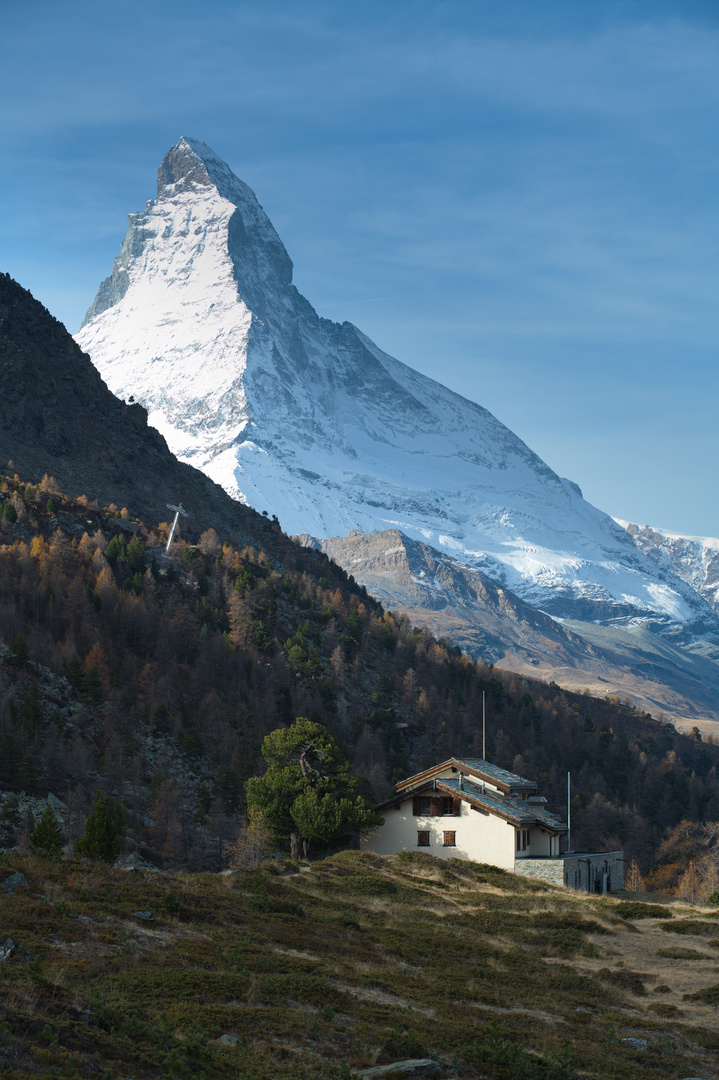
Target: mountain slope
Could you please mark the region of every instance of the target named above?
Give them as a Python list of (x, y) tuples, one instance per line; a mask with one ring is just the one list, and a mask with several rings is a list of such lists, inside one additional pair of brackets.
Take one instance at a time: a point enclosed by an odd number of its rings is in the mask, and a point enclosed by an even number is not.
[(194, 536), (213, 526), (244, 544), (254, 544), (268, 551), (282, 550), (295, 558), (294, 545), (270, 522), (246, 506), (240, 505), (198, 470), (176, 460), (161, 435), (147, 423), (146, 410), (138, 403), (128, 405), (111, 394), (93, 365), (65, 329), (31, 294), (6, 274), (0, 273), (0, 398), (3, 404), (0, 431), (0, 465), (7, 463), (28, 482), (51, 474), (63, 490), (84, 494), (91, 501), (128, 507), (132, 513), (154, 523), (170, 516), (166, 503), (182, 501), (190, 514), (184, 532)]
[(292, 284), (292, 262), (254, 195), (205, 144), (185, 137), (168, 152), (159, 169), (157, 199), (129, 218), (128, 232), (110, 278), (103, 283), (77, 338), (116, 394), (139, 398), (177, 456), (200, 467), (237, 499), (277, 514), (288, 531), (323, 536), (394, 529), (476, 566), (534, 606), (564, 617), (621, 621), (641, 616), (659, 630), (684, 626), (690, 635), (717, 633), (717, 615), (690, 587), (646, 558), (619, 525), (585, 501), (576, 485), (558, 476), (489, 412), (383, 353), (353, 325), (322, 320)]
[(531, 666), (573, 665), (583, 653), (594, 653), (579, 637), (566, 631), (556, 620), (526, 604), (510, 591), (498, 586), (480, 571), (405, 535), (397, 529), (379, 533), (367, 534), (355, 533), (346, 538), (334, 537), (321, 540), (304, 534), (294, 538), (301, 543), (324, 552), (348, 571), (388, 608), (408, 613), (414, 624), (426, 626), (436, 636), (448, 636), (470, 655), (489, 663), (500, 663), (513, 670), (531, 670)]
[(557, 620), (532, 608), (508, 589), (496, 585), (480, 571), (395, 530), (319, 540), (302, 534), (294, 539), (326, 553), (387, 607), (407, 613), (414, 625), (425, 627), (435, 636), (448, 638), (471, 656), (504, 669), (567, 686), (587, 689), (591, 694), (620, 696), (653, 715), (662, 714), (682, 731), (698, 726), (710, 733), (719, 719), (719, 665), (715, 662), (716, 651), (708, 642), (690, 650), (637, 624), (624, 628), (574, 620)]
[(215, 1080), (328, 1080), (369, 1075), (460, 1077), (464, 1080), (517, 1077), (553, 1080), (616, 1078), (716, 1077), (717, 1021), (716, 998), (716, 920), (687, 906), (584, 896), (475, 864), (435, 859), (418, 851), (384, 858), (346, 852), (293, 873), (291, 865), (269, 860), (254, 872), (242, 869), (229, 876), (147, 874), (13, 854), (0, 883), (18, 875), (23, 881), (1, 901), (7, 933), (0, 1013), (0, 1069), (11, 1077), (80, 1076), (211, 1077)]

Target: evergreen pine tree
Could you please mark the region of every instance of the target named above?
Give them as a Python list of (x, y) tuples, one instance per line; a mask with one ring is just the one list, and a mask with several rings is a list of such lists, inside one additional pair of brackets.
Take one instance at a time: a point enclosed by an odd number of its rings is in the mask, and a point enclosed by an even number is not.
[(99, 791), (96, 795), (93, 809), (87, 820), (83, 836), (76, 842), (75, 849), (78, 854), (89, 858), (108, 863), (114, 863), (120, 851), (121, 846), (116, 827), (110, 815), (103, 792)]
[(51, 806), (47, 805), (39, 822), (31, 833), (29, 844), (31, 851), (45, 854), (56, 857), (61, 855), (63, 846), (61, 826)]

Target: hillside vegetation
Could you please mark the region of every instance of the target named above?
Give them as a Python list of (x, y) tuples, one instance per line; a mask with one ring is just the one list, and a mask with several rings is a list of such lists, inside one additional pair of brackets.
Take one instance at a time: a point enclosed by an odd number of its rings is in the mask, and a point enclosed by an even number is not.
[(167, 876), (13, 854), (0, 871), (0, 955), (10, 954), (0, 965), (0, 1069), (11, 1080), (50, 1077), (231, 1077), (235, 1080), (295, 1080), (348, 1077), (357, 1069), (425, 1055), (441, 1063), (443, 1076), (564, 1080), (575, 1077), (645, 1080), (717, 1076), (719, 918), (685, 908), (582, 896), (524, 880), (490, 867), (410, 853), (391, 858), (346, 852), (307, 867), (271, 862), (253, 872)]
[(573, 846), (626, 848), (647, 870), (662, 836), (682, 820), (719, 820), (718, 746), (693, 738), (612, 699), (596, 699), (476, 664), (454, 647), (410, 626), (406, 618), (385, 611), (325, 556), (286, 544), (274, 564), (262, 549), (234, 547), (209, 529), (192, 548), (178, 540), (171, 562), (160, 557), (168, 526), (149, 527), (115, 506), (101, 508), (61, 494), (50, 478), (35, 486), (9, 476), (0, 481), (0, 718), (1, 845), (11, 846), (28, 835), (28, 806), (11, 797), (21, 791), (40, 800), (50, 791), (66, 805), (62, 814), (66, 840), (78, 839), (97, 788), (104, 791), (123, 837), (123, 854), (139, 853), (161, 865), (218, 870), (224, 866), (224, 844), (235, 835), (244, 806), (244, 780), (264, 770), (259, 751), (262, 736), (302, 715), (327, 726), (379, 799), (389, 794), (395, 781), (457, 753), (480, 756), (482, 693), (487, 703), (487, 757), (537, 781), (557, 812), (565, 806), (567, 769), (573, 775)]

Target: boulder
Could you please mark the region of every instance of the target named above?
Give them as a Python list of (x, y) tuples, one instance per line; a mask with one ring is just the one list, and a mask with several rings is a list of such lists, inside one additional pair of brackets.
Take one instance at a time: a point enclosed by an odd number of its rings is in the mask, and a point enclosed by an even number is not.
[(0, 883), (0, 888), (5, 889), (8, 893), (13, 894), (18, 887), (27, 887), (28, 883), (24, 875), (19, 871), (7, 877), (3, 882)]
[(11, 936), (7, 936), (0, 944), (0, 962), (6, 962), (9, 960), (21, 950), (21, 946), (19, 942)]

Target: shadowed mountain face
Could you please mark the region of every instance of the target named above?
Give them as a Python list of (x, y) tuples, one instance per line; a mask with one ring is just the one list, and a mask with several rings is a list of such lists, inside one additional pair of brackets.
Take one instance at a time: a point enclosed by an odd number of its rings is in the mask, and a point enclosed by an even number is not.
[(6, 274), (0, 274), (0, 399), (3, 403), (0, 430), (0, 460), (26, 480), (39, 480), (45, 473), (55, 477), (61, 489), (107, 505), (113, 502), (152, 523), (170, 517), (166, 504), (182, 501), (191, 515), (186, 532), (193, 535), (213, 526), (240, 542), (258, 544), (268, 550), (280, 547), (293, 552), (295, 546), (259, 514), (233, 500), (202, 473), (175, 459), (162, 436), (147, 424), (147, 411), (139, 404), (125, 404), (110, 392), (95, 368), (64, 327), (32, 295)]
[(584, 500), (578, 487), (554, 473), (523, 441), (483, 408), (387, 355), (354, 326), (321, 319), (292, 283), (292, 262), (253, 192), (202, 142), (184, 137), (168, 152), (159, 169), (156, 199), (134, 215), (110, 277), (101, 285), (78, 339), (115, 393), (140, 400), (176, 455), (202, 469), (237, 499), (277, 514), (287, 531), (325, 537), (393, 529), (480, 570), (531, 605), (553, 615), (622, 624), (636, 618), (649, 621), (656, 631), (689, 638), (718, 632), (717, 615), (695, 591), (674, 574), (660, 572), (617, 523)]

